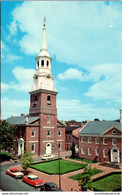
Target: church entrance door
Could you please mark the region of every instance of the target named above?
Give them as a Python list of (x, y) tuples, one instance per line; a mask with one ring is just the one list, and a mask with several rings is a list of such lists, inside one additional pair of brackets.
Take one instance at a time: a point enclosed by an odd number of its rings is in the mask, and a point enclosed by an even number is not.
[(47, 144), (46, 145), (46, 154), (51, 154), (51, 144), (49, 143)]

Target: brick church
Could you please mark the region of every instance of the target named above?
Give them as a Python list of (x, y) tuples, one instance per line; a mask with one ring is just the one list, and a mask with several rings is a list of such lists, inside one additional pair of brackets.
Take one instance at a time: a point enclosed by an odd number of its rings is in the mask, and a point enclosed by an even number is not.
[(46, 28), (45, 21), (43, 25), (42, 36), (42, 46), (39, 54), (36, 58), (36, 68), (35, 73), (33, 77), (33, 88), (32, 86), (30, 93), (29, 91), (30, 97), (30, 102), (29, 115), (25, 116), (24, 114), (21, 114), (21, 116), (17, 116), (15, 117), (13, 116), (5, 120), (11, 124), (15, 124), (17, 128), (15, 132), (15, 140), (14, 140), (16, 148), (16, 153), (17, 155), (21, 155), (25, 150), (26, 146), (33, 154), (38, 155), (57, 153), (59, 148), (61, 152), (66, 150), (65, 149), (65, 128), (64, 124), (57, 120), (57, 115), (56, 100), (57, 92), (53, 82), (55, 80), (54, 79), (51, 72), (51, 62), (52, 60), (49, 54), (47, 49), (46, 34)]

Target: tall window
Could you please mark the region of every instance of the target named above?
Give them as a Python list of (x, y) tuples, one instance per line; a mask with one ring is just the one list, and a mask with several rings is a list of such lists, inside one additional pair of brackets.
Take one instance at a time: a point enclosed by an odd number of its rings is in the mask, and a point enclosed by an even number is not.
[(85, 142), (85, 138), (83, 137), (81, 137), (81, 143), (84, 143)]
[(47, 123), (51, 123), (50, 118), (50, 116), (47, 116)]
[(31, 137), (35, 137), (35, 130), (32, 130), (31, 133)]
[(112, 145), (116, 146), (117, 144), (117, 140), (118, 139), (114, 138), (112, 140)]
[(91, 147), (89, 147), (88, 150), (88, 155), (92, 155), (91, 151)]
[(44, 67), (44, 60), (41, 61), (41, 66)]
[(49, 65), (49, 61), (47, 61), (47, 68)]
[(61, 150), (61, 144), (62, 143), (58, 142), (58, 149)]
[(34, 100), (34, 105), (38, 104), (37, 103), (37, 95), (35, 93)]
[(103, 150), (103, 154), (104, 158), (107, 158), (108, 156), (108, 152), (106, 148)]
[(39, 61), (37, 61), (37, 69), (39, 66)]
[(96, 156), (99, 156), (99, 149), (97, 148), (96, 147), (95, 152)]
[(51, 131), (49, 130), (47, 130), (47, 137), (51, 137)]
[(85, 148), (83, 147), (81, 147), (81, 154), (85, 154)]
[(31, 146), (31, 152), (34, 153), (35, 151), (35, 144), (32, 143)]
[(47, 104), (51, 104), (51, 96), (49, 94), (47, 97)]
[(99, 144), (99, 138), (97, 138), (99, 137), (95, 138), (95, 144)]
[(91, 143), (92, 142), (92, 138), (90, 137), (88, 137), (88, 143)]
[(103, 138), (103, 145), (107, 145), (107, 138)]
[(58, 135), (59, 136), (61, 136), (61, 130), (59, 128)]

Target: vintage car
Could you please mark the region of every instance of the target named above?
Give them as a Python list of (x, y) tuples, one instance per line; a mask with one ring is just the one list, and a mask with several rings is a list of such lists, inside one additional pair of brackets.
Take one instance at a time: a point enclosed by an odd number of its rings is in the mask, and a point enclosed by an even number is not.
[(21, 178), (25, 175), (17, 169), (16, 168), (12, 168), (7, 170), (6, 169), (6, 174), (10, 174), (9, 175), (14, 177), (17, 178)]
[(41, 158), (42, 160), (46, 160), (55, 158), (55, 155), (48, 154), (44, 154)]
[(61, 191), (57, 186), (55, 183), (51, 182), (48, 182), (44, 184), (40, 187), (40, 191)]
[(23, 181), (35, 187), (40, 187), (43, 183), (44, 182), (35, 175), (28, 175), (23, 177)]

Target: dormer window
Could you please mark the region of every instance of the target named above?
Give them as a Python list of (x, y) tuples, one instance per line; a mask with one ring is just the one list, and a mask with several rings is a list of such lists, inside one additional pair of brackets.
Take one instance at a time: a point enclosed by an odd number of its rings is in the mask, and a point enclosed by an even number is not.
[(44, 60), (41, 61), (41, 66), (44, 67)]
[(47, 104), (51, 104), (51, 96), (49, 94), (47, 97)]

